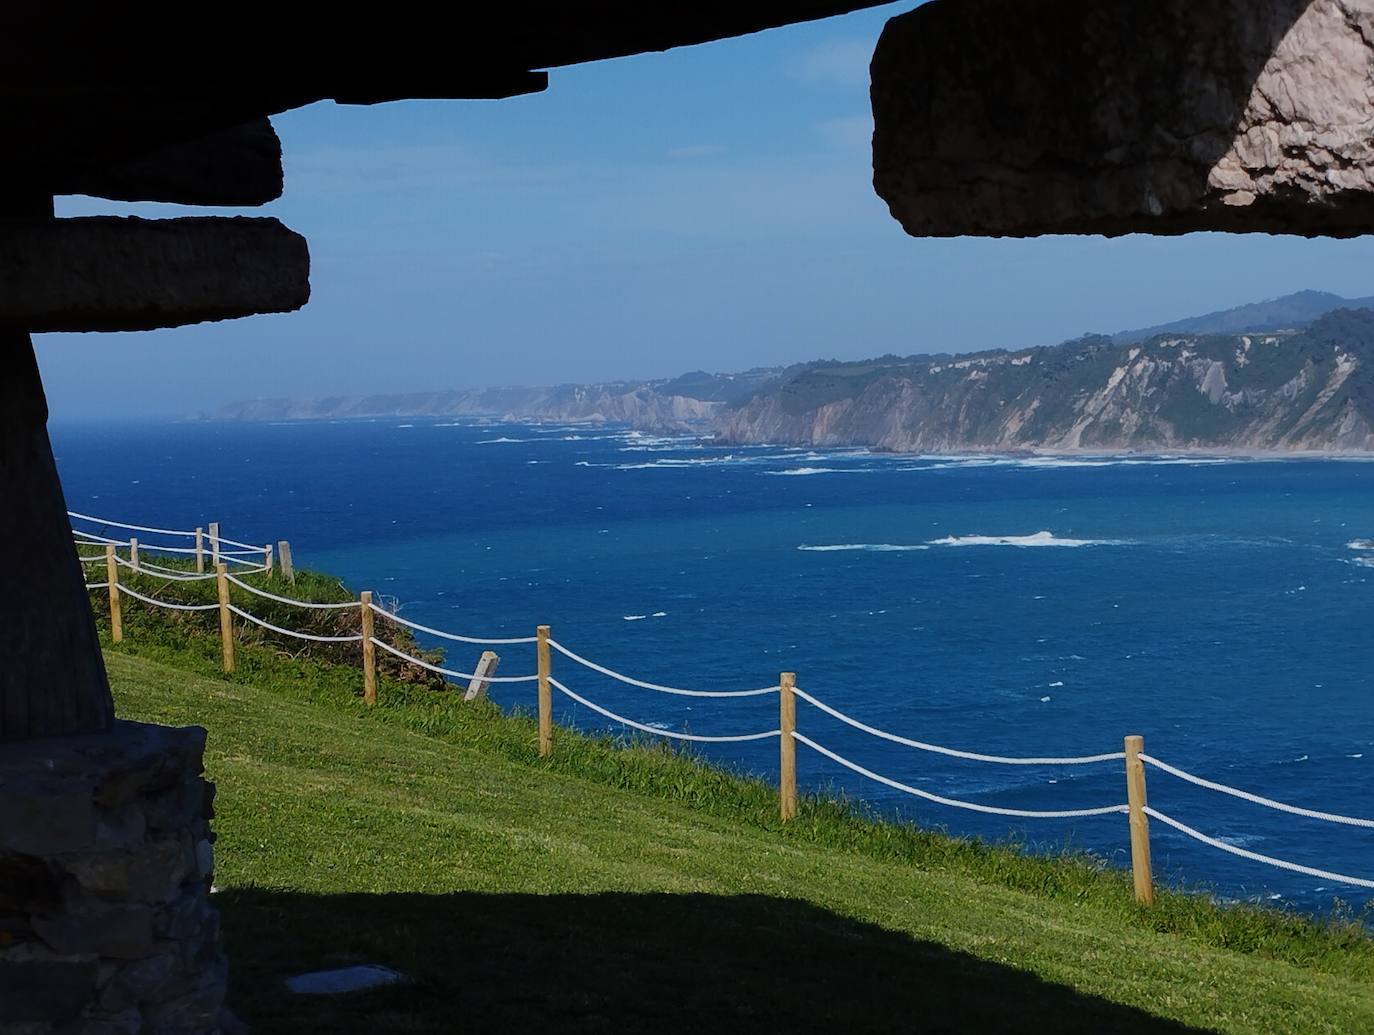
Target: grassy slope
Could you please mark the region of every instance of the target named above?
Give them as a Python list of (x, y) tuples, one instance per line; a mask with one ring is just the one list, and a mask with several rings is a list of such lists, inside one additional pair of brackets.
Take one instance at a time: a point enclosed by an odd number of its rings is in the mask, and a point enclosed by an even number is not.
[[(209, 641), (176, 649), (136, 644), (107, 656), (122, 716), (206, 726), (210, 729), (209, 776), (219, 784), (217, 880), (233, 967), (232, 1005), (259, 1031), (506, 1030), (525, 1023), (556, 1030), (894, 1030), (1178, 1031), (1354, 1031), (1374, 1029), (1374, 958), (1368, 941), (1349, 933), (1170, 896), (1149, 916), (1128, 905), (1120, 875), (867, 823), (823, 802), (807, 802), (798, 823), (784, 830), (769, 818), (769, 789), (661, 752), (629, 750), (563, 733), (552, 764), (533, 758), (531, 723), (451, 703), (452, 696), (386, 684), (386, 707), (367, 712), (323, 668), (246, 646), (235, 683), (209, 678), (215, 646)], [(415, 986), (337, 999), (290, 997), (280, 987), (283, 974), (354, 962), (383, 962), (417, 978)]]

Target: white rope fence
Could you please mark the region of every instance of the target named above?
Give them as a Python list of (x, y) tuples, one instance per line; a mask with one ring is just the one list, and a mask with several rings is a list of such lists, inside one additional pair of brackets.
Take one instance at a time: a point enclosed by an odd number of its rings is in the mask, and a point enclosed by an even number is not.
[(990, 814), (1026, 818), (1072, 818), (1124, 813), (1130, 808), (1125, 804), (1093, 808), (1066, 810), (1028, 810), (998, 807), (944, 797), (900, 782), (872, 771), (832, 751), (806, 736), (794, 731), (792, 735), (794, 739), (835, 762), (861, 775), (892, 788), (942, 805)]
[(674, 695), (708, 698), (732, 698), (751, 697), (776, 693), (780, 689), (776, 685), (759, 689), (736, 691), (706, 691), (677, 688), (639, 680), (610, 669), (577, 654), (556, 641), (549, 639), (548, 644), (550, 648), (557, 651), (575, 662), (620, 682), (641, 688)]
[(460, 635), (423, 625), (404, 618), (375, 604), (370, 604), (372, 611), (398, 624), (420, 632), (451, 641), (481, 645), (504, 645), (531, 644), (536, 642), (537, 637), (491, 638)]
[(536, 674), (521, 676), (508, 676), (480, 675), (473, 673), (465, 673), (444, 668), (411, 655), (375, 637), (370, 637), (372, 644), (410, 663), (438, 674), (460, 679), (471, 680), (480, 679), (484, 682), (511, 683), (523, 683), (534, 682), (540, 677)]
[[(196, 533), (192, 531), (161, 528), (127, 523), (68, 511), (68, 516), (103, 526), (143, 532), (154, 534), (194, 538)], [(116, 540), (106, 540), (111, 543)]]
[(220, 605), (215, 604), (189, 605), (163, 601), (147, 596), (131, 588), (123, 583), (118, 583), (118, 590), (119, 594), (125, 594), (150, 605), (178, 611), (187, 612), (218, 610)]
[(262, 553), (263, 547), (245, 543), (230, 539), (220, 536), (218, 540), (221, 544), (227, 544), (234, 547), (243, 548), (238, 550), (220, 550), (221, 555), (247, 554)]
[(1142, 752), (1139, 757), (1144, 762), (1187, 782), (1275, 810), (1332, 823), (1374, 829), (1374, 820), (1352, 817), (1305, 808), (1281, 802), (1196, 776)]
[[(212, 580), (217, 577), (214, 572), (197, 574), (183, 572), (142, 561), (136, 564), (129, 560), (116, 556), (115, 563), (120, 567), (139, 573), (148, 574), (153, 577), (168, 579), (172, 581), (192, 582)], [(99, 560), (104, 561), (105, 557), (101, 556)]]
[[(118, 556), (115, 550), (136, 544), (74, 529), (81, 541), (106, 545), (106, 555), (77, 555), (82, 563), (108, 561), (109, 579), (86, 584), (88, 589), (110, 591), (112, 637), (120, 639), (118, 600), (122, 594), (152, 606), (183, 612), (220, 611), (226, 671), (233, 671), (231, 615), (281, 636), (325, 644), (362, 644), (365, 701), (376, 701), (375, 648), (441, 677), (480, 684), (538, 684), (539, 748), (541, 756), (552, 752), (552, 689), (607, 720), (656, 737), (708, 745), (780, 740), (779, 799), (784, 821), (796, 815), (795, 745), (799, 743), (851, 772), (899, 792), (943, 806), (991, 815), (1032, 819), (1073, 819), (1125, 814), (1130, 818), (1132, 865), (1137, 900), (1152, 903), (1148, 817), (1204, 845), (1246, 860), (1338, 884), (1374, 890), (1374, 879), (1344, 874), (1247, 850), (1201, 832), (1145, 802), (1145, 770), (1148, 766), (1202, 789), (1303, 818), (1363, 829), (1374, 829), (1374, 820), (1296, 806), (1198, 776), (1145, 753), (1141, 737), (1126, 737), (1125, 750), (1073, 756), (1008, 756), (958, 749), (899, 735), (859, 720), (796, 686), (793, 674), (783, 672), (777, 685), (745, 690), (693, 690), (638, 679), (591, 660), (550, 637), (548, 626), (540, 626), (535, 637), (483, 637), (459, 634), (414, 622), (374, 604), (368, 592), (355, 602), (315, 602), (270, 592), (239, 577), (270, 572), (270, 547), (261, 548), (218, 537), (216, 543), (243, 548), (244, 554), (266, 554), (266, 564), (231, 574), (224, 567), (237, 559), (219, 552), (219, 571), (195, 574)], [(940, 795), (879, 773), (827, 747), (796, 729), (796, 698), (855, 731), (915, 750), (978, 763), (1021, 766), (1079, 766), (1124, 761), (1128, 802), (1088, 808), (1038, 810), (1002, 807)], [(779, 695), (779, 726), (762, 732), (724, 735), (697, 734), (631, 719), (582, 696), (550, 673), (553, 653), (623, 685), (683, 697), (723, 699)], [(410, 653), (372, 634), (375, 614), (407, 629), (451, 642), (487, 646), (535, 644), (538, 672), (529, 675), (495, 676), (495, 654), (486, 653), (474, 673), (448, 668)], [(359, 610), (360, 632), (328, 636), (276, 625), (229, 601), (229, 585), (258, 598), (308, 610)], [(172, 583), (220, 579), (218, 603), (188, 604), (156, 599), (126, 585), (116, 577), (119, 568)], [(74, 518), (151, 534), (199, 536), (197, 533), (115, 522), (72, 513)], [(200, 551), (145, 545), (147, 550), (188, 554)]]
[(676, 740), (706, 743), (733, 743), (769, 739), (780, 735), (780, 729), (751, 734), (737, 735), (711, 736), (683, 733), (640, 723), (620, 715), (593, 703), (569, 689), (555, 678), (549, 677), (548, 683), (574, 701), (605, 717), (622, 724), (647, 733)]
[(127, 545), (128, 540), (120, 540), (102, 536), (80, 530), (73, 529), (74, 535), (92, 543), (98, 543), (112, 545)]
[[(360, 642), (362, 638), (361, 634), (357, 634), (333, 636), (312, 634), (284, 628), (268, 622), (237, 606), (230, 604), (227, 609), (232, 613), (258, 626), (283, 635), (309, 641), (325, 643), (347, 643)], [(209, 606), (219, 609), (219, 604)]]
[[(238, 566), (241, 575), (271, 570), (273, 549), (270, 544), (258, 545), (243, 542), (222, 536), (217, 523), (210, 523), (208, 528), (178, 529), (131, 523), (68, 510), (68, 517), (76, 522), (85, 522), (98, 527), (99, 532), (73, 526), (72, 533), (79, 543), (108, 545), (127, 548), (131, 559), (137, 560), (139, 552), (196, 557), (198, 570), (203, 568), (207, 555), (212, 562)], [(176, 545), (164, 542), (139, 542), (136, 538), (118, 539), (102, 533), (113, 529), (192, 541), (193, 545)], [(82, 561), (95, 561), (95, 557), (82, 557)]]
[(1321, 879), (1370, 889), (1374, 889), (1374, 880), (1342, 874), (1302, 865), (1251, 851), (1208, 836), (1154, 808), (1147, 805), (1142, 810), (1149, 816), (1162, 822), (1185, 835), (1211, 847), (1236, 856), (1282, 869)]
[(234, 575), (226, 575), (227, 581), (256, 596), (282, 603), (308, 609), (330, 610), (343, 609), (356, 609), (360, 607), (359, 602), (350, 601), (346, 602), (324, 603), (307, 601), (282, 596), (266, 591), (242, 581)]
[(882, 739), (920, 750), (968, 760), (1000, 764), (1021, 765), (1078, 765), (1120, 760), (1125, 758), (1124, 752), (1113, 752), (1087, 756), (1059, 757), (1014, 757), (983, 754), (955, 749), (906, 738), (865, 724), (828, 705), (798, 688), (793, 691), (798, 698), (807, 702), (821, 711), (858, 730)]

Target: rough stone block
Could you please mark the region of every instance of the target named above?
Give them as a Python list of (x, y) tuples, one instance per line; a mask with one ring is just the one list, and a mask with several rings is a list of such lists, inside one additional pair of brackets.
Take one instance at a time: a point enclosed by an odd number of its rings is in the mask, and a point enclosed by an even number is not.
[[(35, 1026), (45, 1035), (123, 1035), (131, 1031), (207, 1035), (215, 1031), (226, 980), (217, 914), (209, 904), (205, 870), (212, 864), (211, 835), (204, 815), (207, 793), (200, 775), (205, 731), (116, 722), (108, 733), (7, 744), (0, 756), (0, 798), (9, 806), (0, 833), (0, 1035)], [(94, 821), (95, 835), (75, 838), (67, 833), (73, 815)], [(12, 850), (13, 843), (47, 850), (42, 856)], [(45, 802), (49, 808), (17, 807), (15, 802)], [(153, 815), (159, 827), (152, 830), (144, 813)], [(148, 1020), (155, 1009), (165, 1024)]]
[(76, 1016), (96, 992), (97, 961), (40, 961), (20, 962), (0, 960), (0, 1018), (8, 1022), (41, 1021), (60, 1023)]
[(181, 996), (145, 1007), (144, 1013), (149, 1026), (156, 1031), (210, 1031), (217, 1025), (224, 1006), (225, 988), (227, 981), (227, 964), (221, 956), (208, 970), (197, 984)]
[(187, 838), (163, 836), (127, 851), (85, 855), (63, 860), (66, 868), (86, 890), (101, 895), (146, 902), (164, 902), (176, 897), (180, 886), (194, 870), (194, 854)]
[[(87, 849), (95, 843), (96, 817), (88, 785), (58, 786), (51, 781), (23, 784), (17, 779), (0, 777), (0, 851), (46, 857), (60, 853)], [(4, 878), (0, 873), (0, 890)]]
[(1150, 3), (1101, 3), (1094, 0), (935, 0), (888, 22), (872, 61), (874, 187), (906, 230), (916, 236), (1163, 233), (1217, 230), (1352, 236), (1374, 230), (1374, 8), (1341, 0), (1156, 0)]
[(144, 1035), (146, 1028), (142, 1012), (134, 1006), (117, 1013), (87, 1011), (79, 1020), (78, 1035)]
[(113, 1012), (121, 1011), (139, 1003), (166, 999), (182, 993), (191, 983), (173, 952), (163, 952), (129, 963), (115, 972), (101, 987), (98, 1001), (101, 1009)]
[(32, 855), (18, 853), (0, 852), (0, 911), (26, 913), (51, 909), (62, 900), (62, 879), (60, 871), (48, 861)]
[(56, 917), (35, 917), (32, 922), (33, 930), (55, 951), (66, 954), (93, 953), (108, 959), (139, 959), (148, 954), (153, 944), (153, 911), (146, 905), (125, 905), (78, 912), (66, 912)]

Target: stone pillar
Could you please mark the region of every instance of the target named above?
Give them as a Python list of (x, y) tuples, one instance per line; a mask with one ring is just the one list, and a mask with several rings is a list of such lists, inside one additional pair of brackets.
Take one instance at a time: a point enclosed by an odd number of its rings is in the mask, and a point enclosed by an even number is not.
[(0, 741), (109, 731), (113, 720), (113, 707), (89, 600), (76, 552), (46, 427), (47, 407), (31, 342), (26, 332), (0, 328), (0, 685)]
[(106, 733), (9, 743), (0, 753), (0, 1035), (109, 1035), (214, 1033), (234, 1022), (223, 1012), (227, 969), (220, 943), (218, 915), (208, 901), (213, 864), (211, 818), (214, 786), (201, 777), (205, 730), (118, 721)]

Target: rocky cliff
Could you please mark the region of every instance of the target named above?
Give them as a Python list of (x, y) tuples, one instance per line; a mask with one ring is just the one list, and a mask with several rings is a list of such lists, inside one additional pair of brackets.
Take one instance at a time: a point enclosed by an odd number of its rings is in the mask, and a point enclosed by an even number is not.
[(956, 356), (887, 357), (860, 363), (815, 363), (790, 373), (720, 413), (717, 433), (729, 442), (811, 445), (862, 445), (895, 451), (1200, 449), (1374, 451), (1374, 311), (1344, 309), (1327, 314), (1302, 331), (1228, 335), (1162, 335), (1141, 343), (1116, 343), (1096, 335), (1057, 346)]

